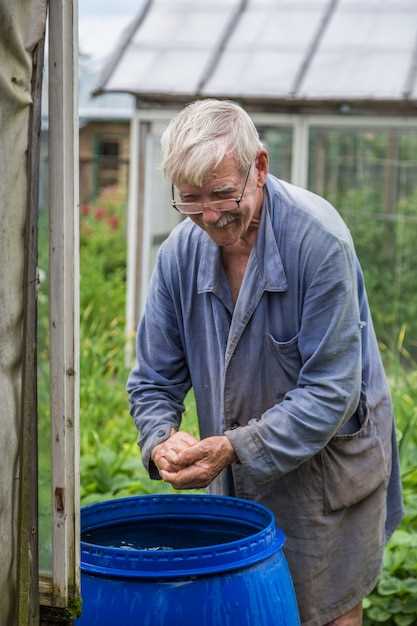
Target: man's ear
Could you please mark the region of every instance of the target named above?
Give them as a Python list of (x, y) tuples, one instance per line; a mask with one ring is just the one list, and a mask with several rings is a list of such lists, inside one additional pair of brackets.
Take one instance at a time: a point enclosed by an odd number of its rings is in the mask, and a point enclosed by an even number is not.
[(257, 152), (255, 163), (255, 166), (257, 170), (257, 187), (263, 187), (266, 183), (266, 181), (269, 169), (269, 159), (268, 152), (264, 149), (262, 149)]

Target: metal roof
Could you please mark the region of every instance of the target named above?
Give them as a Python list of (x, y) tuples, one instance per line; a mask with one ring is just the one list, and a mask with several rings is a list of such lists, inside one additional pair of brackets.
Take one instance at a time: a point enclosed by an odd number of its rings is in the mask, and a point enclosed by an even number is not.
[(417, 98), (417, 1), (410, 0), (142, 0), (139, 14), (126, 31), (100, 79), (96, 93), (113, 92), (128, 92), (146, 101), (193, 99), (199, 97), (232, 97), (250, 102), (277, 101), (291, 103), (303, 101), (360, 101), (406, 103)]

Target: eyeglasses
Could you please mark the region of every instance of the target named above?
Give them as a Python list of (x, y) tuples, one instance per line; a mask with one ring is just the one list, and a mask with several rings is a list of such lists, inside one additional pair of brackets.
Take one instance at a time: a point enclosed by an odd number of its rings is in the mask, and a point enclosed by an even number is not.
[(184, 215), (193, 215), (202, 214), (205, 208), (220, 212), (225, 212), (239, 209), (241, 202), (245, 192), (247, 183), (252, 165), (252, 162), (248, 170), (243, 187), (242, 191), (239, 198), (228, 198), (205, 202), (176, 202), (174, 186), (172, 183), (172, 205), (175, 210)]

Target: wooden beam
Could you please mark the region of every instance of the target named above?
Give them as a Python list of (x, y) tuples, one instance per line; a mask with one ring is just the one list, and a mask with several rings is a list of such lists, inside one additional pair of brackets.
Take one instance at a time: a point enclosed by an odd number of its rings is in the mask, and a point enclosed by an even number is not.
[(50, 346), (52, 446), (53, 468), (52, 488), (53, 508), (53, 606), (62, 608), (77, 607), (79, 603), (79, 319), (79, 217), (78, 194), (78, 65), (77, 0), (54, 0), (50, 3), (49, 22), (49, 181), (50, 249), (49, 260)]
[[(357, 99), (316, 99), (281, 97), (245, 96), (233, 95), (233, 101), (240, 103), (249, 113), (260, 112), (309, 115), (313, 114), (320, 115), (329, 114), (340, 115), (341, 120), (347, 116), (361, 116), (366, 115), (374, 117), (387, 116), (417, 116), (417, 99), (385, 100)], [(166, 107), (181, 108), (193, 101), (210, 97), (205, 94), (198, 95), (194, 93), (186, 94), (178, 94), (161, 92), (149, 93), (139, 93), (127, 88), (125, 89), (107, 89), (100, 91), (101, 94), (108, 93), (118, 93), (129, 94), (139, 99), (141, 111), (147, 108), (162, 109)], [(230, 94), (215, 94), (215, 98), (230, 100)]]
[(40, 575), (39, 580), (40, 610), (40, 621), (39, 626), (73, 626), (74, 614), (79, 612), (66, 608), (58, 608), (53, 606), (54, 598), (54, 586), (52, 580), (49, 576)]
[(39, 626), (73, 626), (74, 622), (72, 618), (68, 615), (68, 610), (63, 608), (49, 607), (45, 606), (41, 607), (40, 618)]
[(29, 128), (27, 174), (28, 185), (27, 194), (27, 212), (25, 228), (25, 260), (23, 289), (24, 295), (23, 348), (21, 429), (20, 440), (20, 475), (19, 512), (17, 586), (18, 590), (18, 606), (17, 625), (22, 626), (37, 626), (39, 622), (38, 545), (38, 456), (37, 433), (37, 237), (40, 138), (41, 124), (41, 102), (44, 50), (44, 35), (33, 53), (32, 84), (32, 92), (33, 106), (30, 113)]

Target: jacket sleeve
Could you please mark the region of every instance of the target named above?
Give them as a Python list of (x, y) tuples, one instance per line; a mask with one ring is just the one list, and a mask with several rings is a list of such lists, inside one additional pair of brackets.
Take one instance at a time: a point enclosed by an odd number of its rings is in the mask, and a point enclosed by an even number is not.
[(150, 458), (154, 447), (169, 438), (172, 427), (178, 429), (184, 409), (183, 399), (191, 386), (189, 373), (186, 363), (173, 300), (165, 283), (161, 250), (152, 277), (144, 314), (137, 331), (137, 363), (129, 376), (127, 384), (131, 414), (140, 434), (138, 442), (141, 449), (143, 463), (151, 478), (159, 479), (159, 473)]
[(333, 236), (327, 246), (316, 252), (308, 261), (301, 318), (298, 336), (298, 347), (302, 363), (296, 387), (285, 394), (282, 401), (270, 408), (257, 420), (250, 420), (248, 424), (225, 432), (232, 444), (240, 462), (256, 482), (276, 478), (289, 472), (320, 451), (332, 437), (342, 424), (354, 414), (360, 399), (362, 367), (361, 350), (361, 334), (354, 251), (351, 245)]

